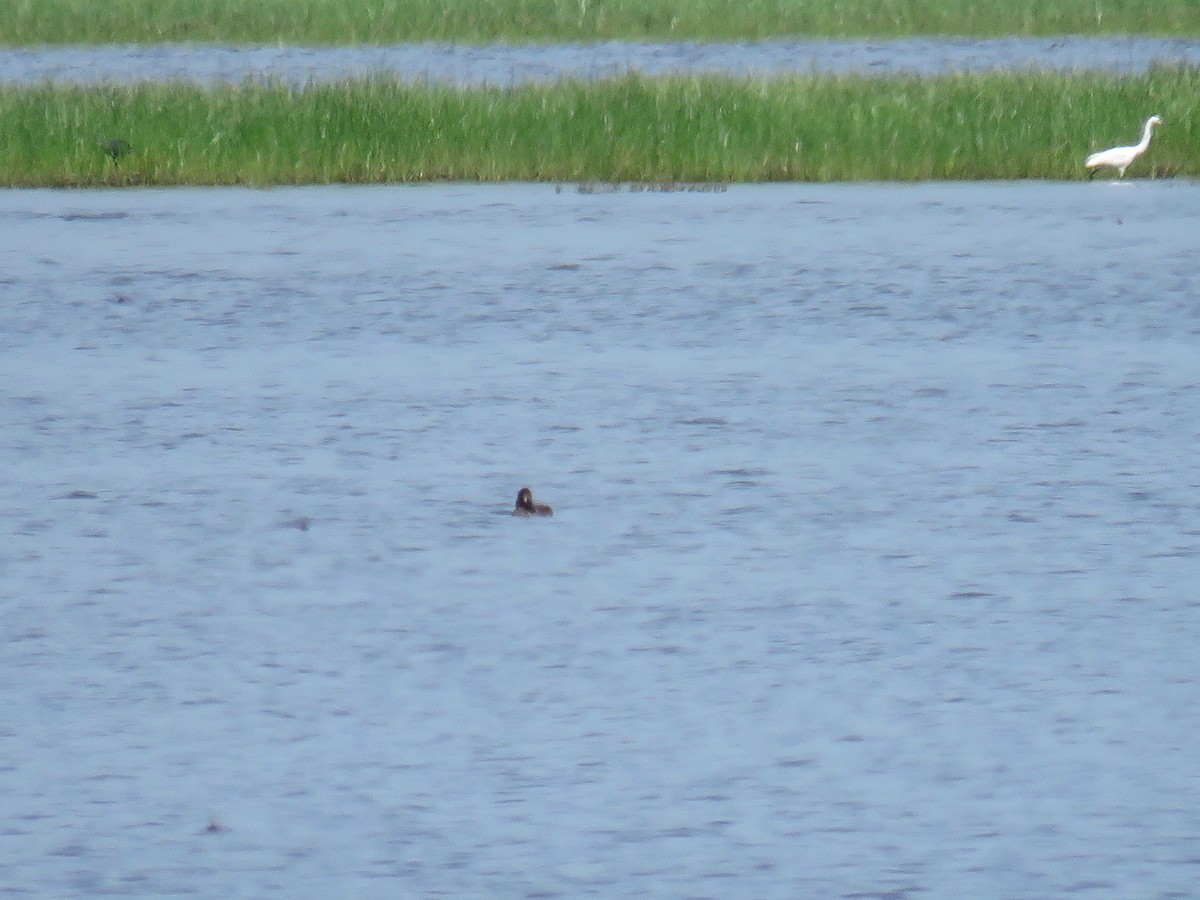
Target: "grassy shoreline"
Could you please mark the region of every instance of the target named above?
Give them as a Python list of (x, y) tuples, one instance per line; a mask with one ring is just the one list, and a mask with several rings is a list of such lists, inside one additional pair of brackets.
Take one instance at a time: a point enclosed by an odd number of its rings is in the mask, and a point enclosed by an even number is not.
[[(1200, 69), (1165, 68), (1130, 77), (1043, 73), (998, 73), (924, 77), (817, 76), (749, 81), (720, 76), (643, 77), (498, 88), (450, 88), (371, 79), (302, 87), (258, 82), (209, 89), (185, 83), (82, 87), (45, 85), (0, 88), (0, 119), (6, 123), (6, 139), (0, 146), (0, 184), (11, 187), (133, 185), (252, 185), (442, 181), (625, 182), (895, 181), (1083, 178), (1082, 156), (1101, 147), (1135, 142), (1145, 116), (1157, 112), (1168, 122), (1129, 177), (1200, 176)], [(127, 140), (113, 159), (101, 141)]]
[(11, 46), (43, 44), (146, 43), (185, 41), (244, 44), (385, 44), (428, 41), (473, 43), (632, 40), (756, 40), (787, 36), (830, 37), (885, 37), (922, 35), (999, 36), (1013, 35), (1138, 34), (1181, 37), (1200, 35), (1200, 8), (1194, 0), (1052, 0), (796, 0), (139, 0), (0, 0), (0, 44)]

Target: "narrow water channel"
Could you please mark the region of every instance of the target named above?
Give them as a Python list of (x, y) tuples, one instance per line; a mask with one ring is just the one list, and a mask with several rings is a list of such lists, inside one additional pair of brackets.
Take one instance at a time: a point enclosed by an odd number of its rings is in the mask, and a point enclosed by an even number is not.
[(0, 83), (87, 83), (136, 80), (184, 80), (210, 83), (238, 82), (248, 78), (272, 78), (297, 83), (381, 74), (408, 80), (501, 85), (572, 77), (595, 79), (633, 71), (646, 73), (711, 72), (758, 76), (792, 73), (940, 73), (1010, 69), (1089, 70), (1127, 73), (1142, 72), (1156, 64), (1200, 65), (1200, 42), (1139, 37), (1099, 38), (1066, 36), (1057, 38), (951, 39), (911, 39), (880, 41), (774, 41), (754, 43), (646, 43), (612, 42), (592, 45), (490, 46), (417, 44), (386, 47), (218, 47), (198, 45), (51, 47), (0, 50)]

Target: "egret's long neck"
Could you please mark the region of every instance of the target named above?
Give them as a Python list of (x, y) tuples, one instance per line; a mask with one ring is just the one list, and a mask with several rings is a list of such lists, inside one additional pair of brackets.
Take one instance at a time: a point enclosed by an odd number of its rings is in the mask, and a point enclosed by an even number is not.
[(1143, 151), (1147, 148), (1151, 140), (1153, 128), (1155, 123), (1152, 121), (1148, 120), (1144, 127), (1143, 135), (1138, 147)]

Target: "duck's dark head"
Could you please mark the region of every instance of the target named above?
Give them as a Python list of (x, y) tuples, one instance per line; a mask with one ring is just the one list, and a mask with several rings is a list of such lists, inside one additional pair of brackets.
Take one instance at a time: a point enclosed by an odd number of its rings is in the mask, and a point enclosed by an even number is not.
[(527, 487), (523, 487), (519, 491), (516, 502), (516, 509), (530, 512), (534, 511), (533, 495), (531, 489)]

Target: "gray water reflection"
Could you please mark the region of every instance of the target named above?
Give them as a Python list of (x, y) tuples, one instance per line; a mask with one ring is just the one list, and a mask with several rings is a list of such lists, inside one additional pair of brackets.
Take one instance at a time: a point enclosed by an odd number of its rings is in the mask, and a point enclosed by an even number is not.
[(633, 71), (649, 74), (712, 72), (762, 76), (792, 73), (939, 73), (1006, 69), (1097, 70), (1126, 73), (1143, 72), (1155, 64), (1200, 65), (1200, 42), (1140, 37), (1099, 38), (1066, 36), (1057, 38), (949, 39), (944, 38), (879, 41), (773, 41), (754, 43), (638, 43), (616, 42), (588, 45), (513, 46), (409, 45), (382, 47), (218, 47), (192, 45), (38, 48), (0, 50), (0, 83), (184, 80), (206, 83), (239, 82), (248, 78), (271, 78), (297, 83), (384, 74), (406, 80), (505, 85), (570, 77), (597, 79)]
[[(536, 186), (0, 193), (0, 616), (0, 794), (6, 799), (0, 870), (7, 892), (50, 895), (646, 897), (1189, 896), (1197, 883), (1200, 585), (1200, 405), (1200, 188), (1186, 182), (1064, 185), (746, 186), (715, 194), (581, 194)], [(525, 482), (558, 511), (552, 520), (516, 520), (506, 513)]]

